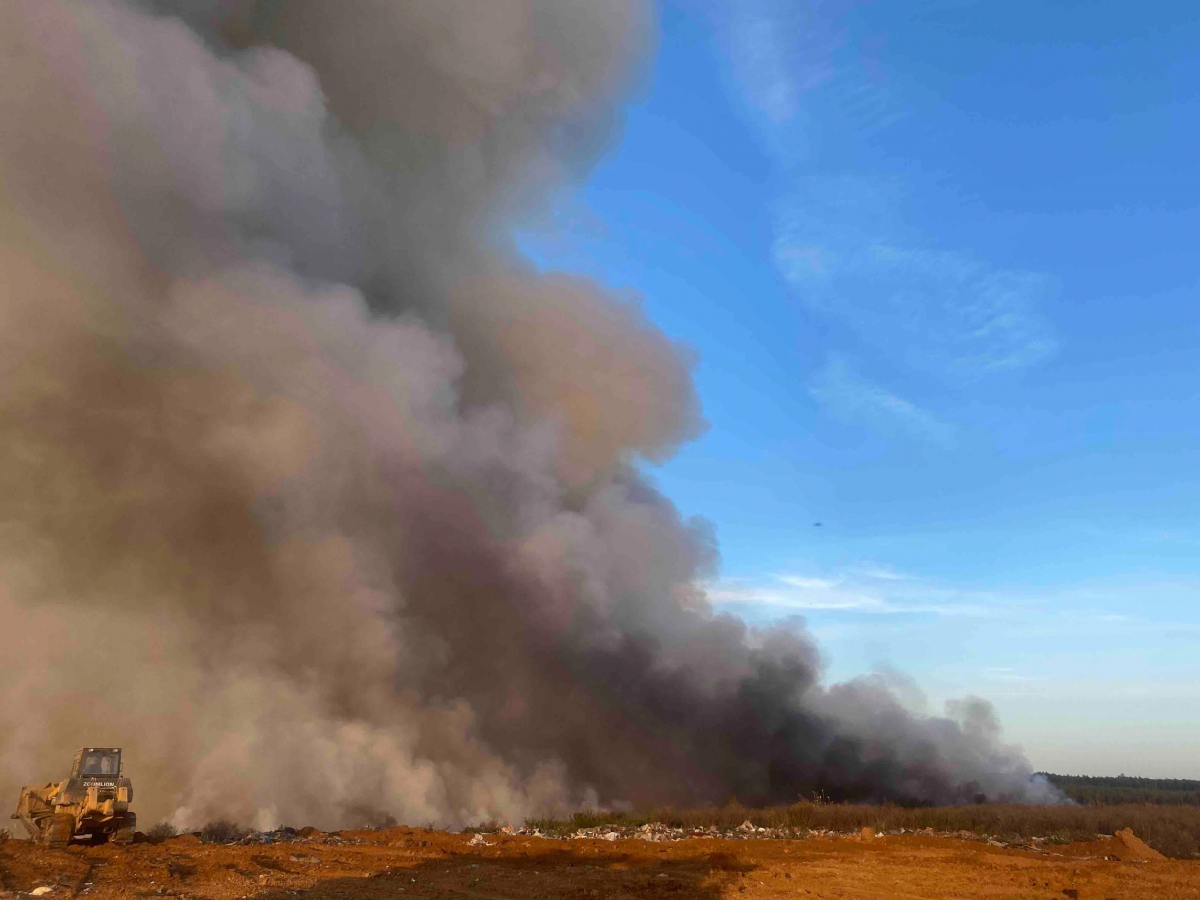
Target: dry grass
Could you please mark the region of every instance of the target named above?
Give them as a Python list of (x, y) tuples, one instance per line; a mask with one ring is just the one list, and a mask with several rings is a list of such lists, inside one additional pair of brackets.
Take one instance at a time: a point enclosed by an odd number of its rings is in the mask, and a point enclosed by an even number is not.
[(227, 844), (240, 840), (246, 836), (248, 832), (236, 823), (229, 820), (223, 819), (207, 823), (200, 831), (200, 838), (204, 843), (221, 844)]
[(1035, 806), (1012, 804), (985, 804), (957, 807), (906, 808), (889, 805), (859, 805), (804, 802), (786, 807), (750, 809), (736, 805), (721, 808), (690, 810), (660, 809), (638, 814), (587, 812), (562, 820), (549, 819), (531, 820), (526, 824), (557, 834), (606, 825), (634, 827), (650, 822), (685, 828), (714, 827), (731, 830), (747, 819), (758, 827), (812, 829), (853, 832), (867, 825), (886, 833), (931, 828), (939, 832), (966, 832), (1009, 840), (1028, 840), (1036, 837), (1059, 843), (1091, 840), (1127, 827), (1153, 847), (1171, 858), (1200, 858), (1200, 807), (1135, 804), (1099, 806)]
[(159, 822), (145, 832), (146, 839), (151, 843), (157, 844), (163, 841), (178, 835), (179, 831), (175, 826), (168, 822)]

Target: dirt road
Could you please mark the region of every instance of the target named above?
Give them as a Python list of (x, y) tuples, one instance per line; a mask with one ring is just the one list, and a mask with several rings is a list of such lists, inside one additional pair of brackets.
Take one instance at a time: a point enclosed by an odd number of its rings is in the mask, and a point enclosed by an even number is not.
[(123, 848), (76, 846), (56, 852), (15, 840), (0, 844), (0, 895), (16, 900), (145, 900), (159, 896), (217, 900), (250, 897), (260, 900), (334, 900), (399, 900), (403, 898), (510, 900), (529, 898), (771, 898), (780, 897), (921, 900), (940, 898), (1081, 898), (1085, 900), (1169, 900), (1200, 897), (1200, 861), (1141, 860), (1116, 838), (1039, 850), (1007, 849), (976, 841), (909, 835), (864, 840), (857, 836), (786, 840), (691, 839), (674, 842), (579, 840), (552, 840), (526, 836), (489, 835), (483, 838), (403, 828), (384, 831), (345, 832), (268, 845), (206, 845), (190, 834), (155, 845), (143, 843)]

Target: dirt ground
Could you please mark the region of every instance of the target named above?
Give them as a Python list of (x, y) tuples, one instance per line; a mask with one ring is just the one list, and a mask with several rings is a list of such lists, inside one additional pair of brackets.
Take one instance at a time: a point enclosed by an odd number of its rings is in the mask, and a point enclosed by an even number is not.
[(347, 832), (267, 845), (206, 845), (190, 834), (157, 844), (75, 846), (55, 851), (14, 839), (0, 844), (0, 896), (15, 900), (128, 900), (159, 897), (276, 900), (351, 898), (358, 900), (398, 900), (402, 898), (478, 898), (500, 900), (523, 898), (854, 898), (1081, 898), (1095, 900), (1200, 898), (1200, 861), (1148, 860), (1115, 837), (1093, 843), (1024, 850), (991, 846), (980, 841), (909, 835), (866, 839), (857, 835), (790, 840), (690, 839), (672, 842), (543, 839), (526, 835), (477, 837), (397, 827), (386, 831)]

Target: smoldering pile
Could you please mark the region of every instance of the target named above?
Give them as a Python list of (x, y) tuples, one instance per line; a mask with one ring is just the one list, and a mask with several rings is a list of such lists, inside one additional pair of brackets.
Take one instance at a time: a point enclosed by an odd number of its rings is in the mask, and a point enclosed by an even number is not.
[(968, 702), (956, 720), (910, 715), (877, 680), (821, 686), (817, 650), (798, 629), (757, 630), (711, 611), (700, 584), (716, 564), (709, 528), (685, 519), (637, 473), (639, 461), (663, 459), (703, 427), (685, 353), (649, 323), (636, 305), (581, 277), (539, 273), (516, 252), (511, 234), (544, 212), (615, 137), (623, 100), (638, 81), (653, 43), (651, 10), (640, 0), (359, 0), (351, 5), (312, 0), (0, 0), (3, 195), (0, 304), (0, 622), (0, 796), (44, 776), (76, 745), (121, 744), (137, 776), (139, 816), (193, 826), (223, 815), (266, 829), (288, 820), (330, 827), (383, 818), (450, 824), (609, 804), (787, 801), (819, 789), (836, 798), (948, 801), (976, 794), (1024, 796), (1029, 771), (1019, 751), (1002, 745), (987, 706)]

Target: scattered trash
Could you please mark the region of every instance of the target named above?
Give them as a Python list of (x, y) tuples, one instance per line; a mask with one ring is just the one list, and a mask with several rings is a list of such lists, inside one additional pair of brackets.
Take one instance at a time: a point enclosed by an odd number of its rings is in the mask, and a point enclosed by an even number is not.
[(297, 829), (287, 827), (282, 827), (269, 831), (252, 831), (233, 843), (240, 845), (263, 845), (281, 843), (291, 843), (306, 840)]
[[(658, 822), (629, 825), (610, 824), (589, 828), (580, 828), (571, 832), (547, 834), (538, 828), (505, 826), (497, 833), (545, 839), (570, 840), (641, 840), (651, 842), (669, 842), (698, 839), (743, 840), (790, 840), (856, 837), (863, 842), (901, 834), (967, 840), (985, 843), (991, 846), (1046, 853), (1036, 842), (1045, 842), (1045, 838), (1025, 838), (980, 834), (967, 831), (938, 831), (932, 828), (885, 831), (868, 826), (841, 831), (834, 829), (812, 829), (801, 827), (771, 827), (757, 826), (750, 820), (744, 820), (739, 826), (723, 829), (715, 826), (675, 827)], [(485, 843), (477, 832), (469, 843), (473, 845)]]

